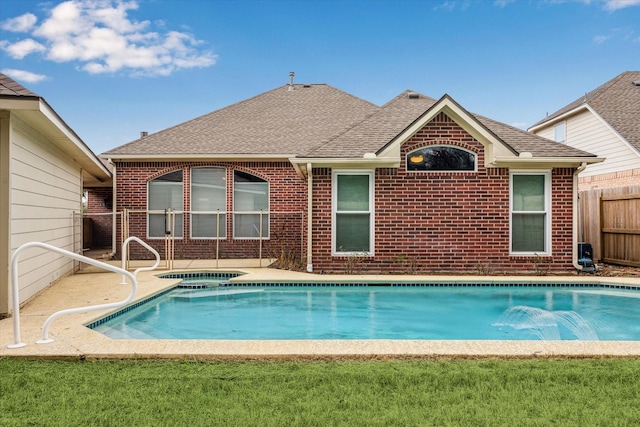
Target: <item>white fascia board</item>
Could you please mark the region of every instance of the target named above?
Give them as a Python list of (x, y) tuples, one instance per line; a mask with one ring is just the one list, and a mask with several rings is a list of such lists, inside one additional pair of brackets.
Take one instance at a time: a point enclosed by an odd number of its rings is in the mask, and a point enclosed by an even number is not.
[(292, 157), (289, 160), (301, 178), (306, 178), (309, 173), (307, 169), (309, 166), (316, 167), (360, 169), (367, 170), (378, 168), (398, 168), (400, 164), (399, 158), (384, 158), (382, 157), (368, 158), (299, 158)]
[(596, 157), (544, 157), (530, 158), (508, 157), (497, 157), (491, 162), (491, 166), (496, 167), (508, 167), (529, 168), (552, 167), (577, 167), (584, 163), (589, 164), (599, 163), (603, 162), (606, 158)]
[(40, 100), (35, 98), (25, 99), (8, 99), (0, 98), (0, 109), (7, 110), (14, 110), (12, 111), (21, 110), (25, 110), (38, 111), (40, 106)]
[(593, 111), (585, 102), (579, 106), (572, 109), (550, 120), (544, 122), (538, 125), (533, 126), (526, 131), (533, 133), (539, 130), (552, 126), (557, 123), (565, 120), (569, 117), (576, 114), (585, 109), (590, 109), (588, 110)]
[(182, 161), (187, 160), (196, 160), (200, 161), (204, 160), (211, 161), (217, 160), (222, 161), (287, 161), (295, 155), (289, 154), (276, 154), (272, 155), (254, 154), (159, 154), (155, 155), (125, 154), (111, 154), (107, 152), (100, 155), (101, 158), (116, 161), (169, 161), (178, 160)]

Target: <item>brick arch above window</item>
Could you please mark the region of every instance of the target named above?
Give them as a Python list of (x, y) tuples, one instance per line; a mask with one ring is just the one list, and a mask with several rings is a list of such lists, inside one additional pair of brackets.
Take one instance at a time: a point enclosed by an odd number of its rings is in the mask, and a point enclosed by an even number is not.
[(414, 149), (406, 154), (406, 170), (412, 172), (473, 172), (477, 171), (477, 155), (474, 151), (463, 148), (457, 145), (445, 144), (433, 144)]

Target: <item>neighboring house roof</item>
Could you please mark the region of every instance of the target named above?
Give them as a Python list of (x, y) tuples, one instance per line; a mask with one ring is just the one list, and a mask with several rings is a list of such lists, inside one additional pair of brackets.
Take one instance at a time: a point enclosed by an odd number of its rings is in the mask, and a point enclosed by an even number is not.
[(282, 86), (252, 98), (134, 141), (104, 153), (104, 157), (115, 159), (212, 157), (217, 158), (289, 158), (300, 164), (307, 159), (362, 159), (365, 154), (369, 160), (382, 152), (400, 136), (407, 137), (406, 131), (436, 109), (452, 106), (462, 115), (471, 128), (481, 128), (480, 132), (505, 147), (503, 151), (514, 157), (526, 152), (538, 158), (596, 158), (593, 154), (534, 135), (530, 133), (466, 111), (447, 95), (438, 100), (407, 90), (380, 107), (324, 84)]
[(27, 89), (12, 79), (8, 76), (0, 72), (0, 97), (21, 97), (40, 98), (38, 95)]
[(619, 75), (540, 121), (529, 129), (532, 130), (562, 119), (585, 108), (590, 107), (594, 111), (627, 141), (640, 152), (640, 71), (627, 71)]
[(86, 187), (111, 185), (112, 176), (108, 166), (102, 162), (48, 104), (44, 98), (32, 92), (4, 74), (0, 72), (0, 110), (9, 110), (39, 132), (47, 137), (48, 141), (79, 164), (83, 173), (83, 183)]

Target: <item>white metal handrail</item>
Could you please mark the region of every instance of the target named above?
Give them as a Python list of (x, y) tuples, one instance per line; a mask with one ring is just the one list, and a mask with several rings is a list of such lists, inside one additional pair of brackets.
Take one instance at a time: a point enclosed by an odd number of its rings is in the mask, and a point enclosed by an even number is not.
[[(131, 236), (124, 241), (122, 247), (122, 270), (126, 270), (126, 265), (128, 261), (128, 248), (129, 242), (134, 241), (138, 242), (144, 247), (154, 254), (156, 261), (153, 266), (147, 267), (141, 267), (135, 270), (133, 274), (136, 279), (137, 275), (140, 271), (151, 271), (158, 267), (161, 259), (159, 253), (155, 249), (139, 238), (134, 236)], [(126, 284), (125, 274), (123, 275), (121, 284)]]
[(42, 333), (42, 339), (37, 341), (37, 343), (44, 343), (53, 342), (47, 336), (49, 324), (60, 315), (104, 309), (109, 309), (121, 307), (129, 303), (135, 295), (137, 288), (137, 282), (134, 274), (115, 266), (47, 244), (40, 242), (31, 242), (22, 245), (16, 250), (12, 256), (11, 263), (11, 280), (13, 303), (13, 310), (14, 344), (8, 345), (8, 348), (16, 348), (23, 347), (27, 344), (21, 342), (20, 331), (19, 285), (18, 282), (18, 258), (23, 251), (34, 247), (38, 247), (61, 254), (73, 259), (98, 267), (117, 273), (125, 275), (130, 279), (132, 286), (132, 290), (129, 296), (124, 300), (119, 302), (89, 306), (63, 310), (57, 312), (51, 315), (45, 322)]

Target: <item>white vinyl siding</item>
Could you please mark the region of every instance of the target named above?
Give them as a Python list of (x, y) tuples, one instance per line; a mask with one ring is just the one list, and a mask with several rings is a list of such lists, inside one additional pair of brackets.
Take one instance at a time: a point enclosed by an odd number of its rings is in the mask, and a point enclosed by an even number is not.
[[(579, 176), (584, 177), (607, 174), (627, 170), (640, 169), (640, 154), (625, 142), (606, 124), (590, 110), (585, 109), (566, 119), (566, 144), (584, 151), (606, 158), (605, 162), (589, 165)], [(536, 131), (536, 135), (553, 140), (554, 136), (554, 125), (551, 124)]]
[[(70, 251), (81, 251), (81, 245), (79, 229), (74, 235), (73, 213), (82, 211), (82, 179), (80, 167), (65, 155), (53, 147), (51, 143), (38, 133), (32, 130), (16, 117), (11, 115), (11, 152), (10, 237), (10, 245), (12, 253), (25, 243), (34, 241), (46, 243)], [(55, 253), (34, 248), (22, 253), (19, 264), (20, 302), (25, 301), (73, 269), (73, 263), (71, 259)]]
[(607, 158), (604, 162), (588, 166), (579, 176), (584, 177), (640, 168), (640, 153), (634, 150), (612, 131), (610, 127), (605, 124), (590, 111), (584, 111), (572, 117), (567, 122), (567, 140), (570, 146)]

